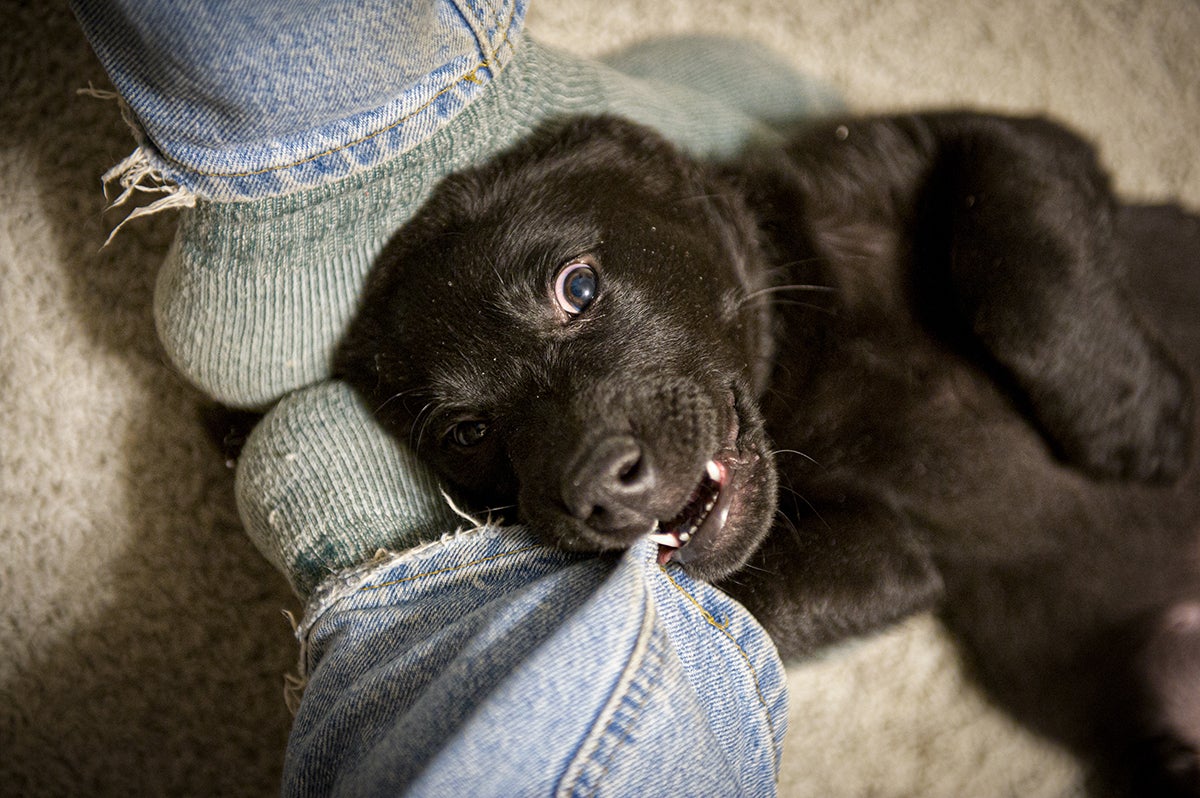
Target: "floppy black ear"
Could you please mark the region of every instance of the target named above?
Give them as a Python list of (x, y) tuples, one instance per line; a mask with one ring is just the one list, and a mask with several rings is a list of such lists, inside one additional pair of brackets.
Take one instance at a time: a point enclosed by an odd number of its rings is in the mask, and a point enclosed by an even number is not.
[(392, 347), (387, 346), (403, 334), (387, 321), (397, 315), (393, 308), (397, 286), (402, 283), (405, 243), (395, 236), (386, 245), (368, 275), (359, 298), (359, 304), (335, 352), (332, 367), (333, 376), (348, 383), (361, 394), (371, 398), (378, 389), (384, 377), (385, 365), (381, 360)]
[[(436, 229), (437, 220), (428, 219), (429, 212), (424, 209), (417, 216), (400, 229), (385, 246), (365, 280), (358, 306), (335, 352), (332, 367), (333, 377), (347, 383), (376, 411), (395, 390), (395, 385), (410, 368), (407, 358), (410, 348), (404, 345), (409, 336), (404, 323), (408, 312), (403, 306), (415, 288), (410, 285), (409, 274), (415, 254), (429, 241), (428, 230)], [(375, 416), (388, 427), (398, 430), (400, 403), (388, 403), (386, 412)]]
[(435, 278), (430, 273), (430, 261), (441, 248), (443, 243), (471, 226), (486, 201), (487, 170), (491, 165), (451, 174), (442, 180), (413, 216), (394, 232), (378, 256), (364, 282), (357, 309), (334, 355), (333, 375), (349, 383), (369, 398), (407, 367), (404, 321), (412, 312), (413, 297), (422, 291), (421, 283)]

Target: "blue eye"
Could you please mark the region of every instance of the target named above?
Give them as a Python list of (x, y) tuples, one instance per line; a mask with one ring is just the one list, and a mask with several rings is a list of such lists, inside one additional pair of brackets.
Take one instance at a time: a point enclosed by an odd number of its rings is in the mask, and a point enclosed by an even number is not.
[(556, 301), (561, 309), (569, 315), (578, 315), (594, 300), (598, 286), (598, 276), (593, 266), (581, 261), (573, 261), (560, 270), (556, 278), (554, 292)]

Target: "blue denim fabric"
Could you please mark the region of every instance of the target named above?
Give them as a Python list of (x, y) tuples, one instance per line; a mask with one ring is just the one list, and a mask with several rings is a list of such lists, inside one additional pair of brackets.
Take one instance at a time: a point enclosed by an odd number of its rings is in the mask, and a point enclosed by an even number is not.
[(552, 550), (516, 527), (482, 529), (326, 581), (314, 597), (301, 631), (308, 682), (286, 757), (285, 795), (650, 796), (773, 796), (787, 714), (784, 670), (769, 639), (743, 608), (707, 584), (694, 581), (676, 567), (659, 568), (654, 545), (646, 540), (620, 556), (584, 557)]
[(428, 0), (421, 2), (310, 0), (175, 0), (169, 3), (140, 0), (73, 0), (72, 6), (96, 54), (135, 117), (140, 140), (166, 178), (202, 196), (235, 199), (261, 198), (314, 185), (374, 166), (428, 138), (479, 95), (510, 58), (523, 25), (526, 0)]

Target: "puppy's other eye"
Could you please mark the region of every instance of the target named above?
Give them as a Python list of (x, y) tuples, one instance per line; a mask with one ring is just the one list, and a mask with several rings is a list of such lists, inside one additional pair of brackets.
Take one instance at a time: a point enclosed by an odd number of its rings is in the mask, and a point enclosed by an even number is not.
[(560, 270), (556, 278), (554, 290), (555, 298), (560, 308), (569, 315), (578, 315), (594, 300), (598, 285), (598, 276), (595, 270), (590, 264), (580, 261), (573, 261)]
[(468, 419), (455, 424), (448, 433), (448, 437), (455, 445), (465, 448), (476, 446), (485, 439), (489, 431), (489, 426), (486, 421), (479, 419)]

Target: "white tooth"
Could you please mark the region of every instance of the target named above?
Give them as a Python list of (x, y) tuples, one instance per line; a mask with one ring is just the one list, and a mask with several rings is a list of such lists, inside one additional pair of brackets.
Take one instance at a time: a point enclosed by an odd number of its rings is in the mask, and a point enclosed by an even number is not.
[(714, 481), (720, 481), (721, 469), (715, 460), (709, 460), (706, 466), (706, 470), (709, 477)]
[(673, 534), (661, 533), (648, 535), (650, 540), (660, 545), (676, 548), (682, 545), (680, 538)]
[(685, 543), (689, 541), (691, 537), (691, 532), (681, 532), (678, 536), (680, 543)]

